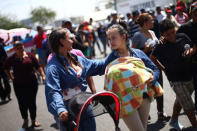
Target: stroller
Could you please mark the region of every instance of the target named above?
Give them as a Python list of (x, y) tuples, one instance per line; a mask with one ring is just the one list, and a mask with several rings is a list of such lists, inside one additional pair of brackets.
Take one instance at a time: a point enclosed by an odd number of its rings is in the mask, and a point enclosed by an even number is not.
[[(69, 116), (69, 120), (67, 123), (67, 127), (66, 125), (68, 131), (78, 131), (81, 117), (85, 111), (87, 107), (91, 105), (93, 112), (94, 115), (90, 117), (92, 118), (93, 117), (99, 116), (106, 113), (109, 113), (113, 120), (115, 125), (115, 131), (120, 131), (120, 129), (118, 126), (119, 122), (120, 108), (120, 104), (119, 99), (114, 93), (106, 91), (102, 92), (101, 92), (94, 94), (86, 92), (83, 92), (78, 94), (69, 100), (68, 107)], [(88, 119), (90, 118), (85, 118)]]

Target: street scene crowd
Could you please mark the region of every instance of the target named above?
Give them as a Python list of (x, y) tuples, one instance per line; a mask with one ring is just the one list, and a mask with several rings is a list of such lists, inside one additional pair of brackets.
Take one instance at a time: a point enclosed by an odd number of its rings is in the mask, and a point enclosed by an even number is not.
[[(156, 7), (155, 10), (148, 9), (142, 9), (139, 11), (128, 12), (126, 16), (118, 14), (116, 11), (112, 11), (105, 21), (95, 23), (92, 18), (74, 27), (71, 20), (62, 20), (62, 27), (46, 30), (41, 26), (37, 26), (37, 34), (32, 38), (34, 46), (30, 50), (26, 51), (21, 36), (13, 36), (11, 44), (15, 53), (9, 54), (5, 49), (10, 38), (8, 33), (8, 40), (0, 39), (0, 96), (1, 102), (6, 104), (14, 98), (11, 95), (11, 86), (17, 99), (22, 121), (21, 127), (25, 129), (29, 128), (29, 119), (28, 115), (30, 113), (31, 127), (36, 128), (42, 125), (42, 121), (36, 121), (37, 111), (36, 98), (39, 84), (45, 83), (45, 95), (48, 111), (52, 114), (57, 125), (60, 131), (69, 131), (70, 129), (66, 123), (69, 119), (69, 115), (68, 104), (71, 98), (80, 93), (85, 92), (89, 88), (92, 94), (96, 94), (97, 90), (92, 76), (101, 75), (105, 75), (104, 90), (115, 93), (118, 97), (120, 101), (120, 117), (131, 131), (146, 131), (148, 121), (153, 117), (149, 115), (152, 100), (156, 100), (158, 121), (167, 121), (169, 125), (177, 130), (184, 130), (185, 127), (178, 121), (179, 115), (182, 109), (183, 109), (193, 129), (197, 131), (197, 121), (196, 117), (197, 107), (197, 3), (195, 0), (189, 5), (185, 5), (181, 0), (175, 5), (171, 5), (164, 7)], [(89, 105), (80, 120), (78, 130), (83, 131), (96, 131), (96, 124), (92, 105)], [(172, 114), (165, 113), (164, 108), (164, 100), (165, 88), (163, 84), (162, 72), (166, 75), (171, 87), (171, 91), (177, 94), (173, 104)], [(98, 58), (95, 49), (96, 45), (103, 59)], [(110, 48), (110, 53), (107, 52), (107, 48)], [(30, 38), (29, 33), (25, 38)], [(194, 102), (192, 97), (194, 92)]]

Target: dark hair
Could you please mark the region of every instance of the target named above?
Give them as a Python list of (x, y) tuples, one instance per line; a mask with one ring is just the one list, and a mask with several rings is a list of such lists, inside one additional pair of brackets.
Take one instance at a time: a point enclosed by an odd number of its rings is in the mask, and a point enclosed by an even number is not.
[(78, 28), (79, 29), (84, 28), (84, 24), (80, 24)]
[(145, 13), (147, 11), (143, 8), (139, 11), (141, 11), (141, 13)]
[(156, 9), (156, 11), (160, 9), (161, 11), (161, 7), (159, 6), (157, 6)]
[(137, 19), (136, 23), (137, 21), (137, 25), (138, 24), (142, 27), (143, 26), (145, 22), (146, 22), (151, 18), (149, 16), (151, 15), (147, 13), (143, 13), (142, 15), (141, 13)]
[(119, 21), (119, 23), (117, 24), (115, 24), (109, 27), (107, 31), (111, 30), (112, 29), (117, 29), (120, 34), (120, 35), (124, 35), (125, 33), (126, 37), (126, 44), (128, 45), (126, 45), (129, 49), (130, 42), (129, 44), (128, 34), (129, 30), (128, 32), (128, 26), (126, 22), (127, 21)]
[(139, 11), (135, 10), (137, 11), (133, 11), (132, 14), (132, 15), (134, 18), (139, 15)]
[(68, 20), (64, 20), (66, 21), (62, 21), (62, 27), (70, 25), (72, 25), (72, 22)]
[(127, 13), (126, 16), (129, 17), (131, 16), (131, 13)]
[[(68, 68), (63, 60), (59, 57), (59, 53), (58, 50), (60, 46), (62, 46), (61, 42), (60, 44), (60, 39), (64, 39), (67, 32), (68, 34), (69, 30), (65, 28), (59, 28), (54, 30), (53, 30), (49, 36), (49, 43), (52, 50), (56, 55), (59, 62), (64, 66), (67, 71), (68, 69)], [(70, 60), (76, 65), (79, 65), (81, 68), (81, 66), (75, 57), (73, 56), (72, 55), (69, 51), (67, 54), (67, 55)]]
[(159, 25), (159, 29), (161, 34), (162, 34), (167, 31), (171, 29), (175, 28), (175, 27), (174, 23), (169, 20), (170, 19), (166, 19), (162, 21), (161, 22)]
[(17, 41), (21, 41), (22, 40), (21, 36), (15, 35), (17, 36), (13, 36), (13, 42)]
[(37, 26), (37, 31), (39, 31), (43, 28), (41, 26)]
[(126, 34), (127, 36), (128, 31), (128, 27), (125, 21), (119, 21), (119, 23), (117, 24), (115, 24), (108, 28), (108, 30), (115, 29), (117, 29), (120, 34), (121, 35)]
[(0, 42), (3, 42), (4, 40), (4, 39), (0, 37)]

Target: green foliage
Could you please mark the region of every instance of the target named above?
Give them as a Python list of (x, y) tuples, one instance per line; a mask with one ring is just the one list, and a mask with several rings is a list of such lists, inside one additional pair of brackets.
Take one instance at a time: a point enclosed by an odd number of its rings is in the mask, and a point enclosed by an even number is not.
[(47, 23), (55, 18), (56, 14), (55, 12), (49, 9), (44, 8), (46, 7), (39, 6), (41, 7), (36, 8), (31, 11), (31, 18), (34, 23), (38, 22), (39, 24), (46, 25)]
[(9, 30), (9, 29), (18, 28), (24, 27), (26, 26), (21, 23), (12, 19), (12, 18), (7, 17), (9, 16), (4, 16), (0, 14), (0, 29), (4, 29)]

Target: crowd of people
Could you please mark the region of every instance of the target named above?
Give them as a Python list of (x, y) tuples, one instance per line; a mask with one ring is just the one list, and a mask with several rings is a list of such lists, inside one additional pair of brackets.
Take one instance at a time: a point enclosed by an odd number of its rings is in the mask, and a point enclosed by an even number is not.
[[(156, 11), (143, 9), (126, 14), (126, 17), (114, 11), (109, 15), (105, 21), (96, 24), (91, 17), (88, 22), (84, 22), (74, 29), (72, 21), (66, 20), (62, 22), (62, 27), (46, 31), (40, 26), (37, 27), (38, 34), (33, 39), (35, 47), (30, 52), (26, 52), (20, 38), (17, 38), (13, 43), (15, 53), (8, 57), (4, 49), (5, 42), (0, 38), (0, 96), (3, 103), (7, 97), (9, 101), (12, 99), (10, 95), (11, 91), (10, 80), (12, 81), (15, 94), (18, 102), (19, 108), (23, 121), (22, 128), (28, 128), (28, 111), (30, 112), (30, 116), (33, 128), (41, 125), (36, 119), (36, 97), (39, 85), (37, 81), (41, 78), (45, 86), (45, 93), (48, 110), (54, 117), (60, 131), (67, 131), (66, 123), (69, 118), (69, 112), (67, 106), (70, 99), (75, 95), (81, 92), (85, 92), (89, 86), (92, 93), (96, 93), (96, 88), (92, 76), (99, 75), (106, 75), (106, 79), (111, 79), (113, 83), (105, 82), (105, 89), (116, 93), (116, 90), (122, 90), (124, 96), (117, 94), (119, 97), (122, 104), (121, 116), (128, 128), (133, 131), (147, 131), (147, 121), (152, 117), (149, 115), (151, 102), (155, 97), (157, 104), (157, 115), (159, 121), (169, 121), (169, 125), (178, 130), (184, 129), (183, 125), (178, 121), (178, 117), (182, 108), (185, 112), (193, 128), (197, 129), (197, 122), (195, 114), (197, 110), (197, 40), (196, 36), (197, 32), (197, 1), (187, 6), (180, 0), (175, 5), (171, 5), (164, 7), (156, 7)], [(133, 80), (129, 80), (131, 84), (126, 84), (116, 85), (115, 79), (119, 79), (123, 76), (117, 76), (123, 73), (121, 67), (114, 71), (109, 65), (113, 61), (122, 58), (135, 65), (137, 64), (128, 58), (140, 61), (137, 68), (142, 69), (142, 72), (146, 72), (150, 78), (141, 83), (140, 91), (136, 92)], [(166, 114), (164, 109), (163, 84), (162, 71), (166, 75), (172, 89), (176, 95), (171, 117)], [(79, 131), (92, 131), (96, 130), (96, 125), (91, 105), (90, 105), (80, 121)], [(100, 52), (105, 58), (101, 60), (92, 59), (96, 56), (95, 45), (97, 45)], [(123, 97), (131, 94), (138, 97), (126, 98)], [(139, 101), (138, 106), (133, 107), (133, 101)], [(195, 104), (193, 101), (191, 95), (195, 91)], [(111, 47), (111, 52), (107, 55), (107, 46)], [(138, 75), (139, 79), (144, 79), (140, 72)], [(109, 73), (105, 74), (106, 67)], [(91, 119), (85, 120), (87, 117), (91, 117)], [(1, 79), (3, 79), (4, 84), (1, 83)], [(131, 90), (125, 89), (127, 86)], [(133, 108), (129, 110), (128, 106)], [(125, 76), (129, 77), (130, 73)], [(153, 95), (149, 94), (153, 91)], [(133, 73), (136, 70), (132, 69)], [(128, 68), (125, 66), (124, 70)]]

